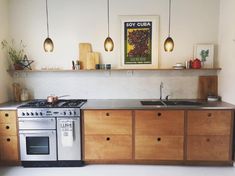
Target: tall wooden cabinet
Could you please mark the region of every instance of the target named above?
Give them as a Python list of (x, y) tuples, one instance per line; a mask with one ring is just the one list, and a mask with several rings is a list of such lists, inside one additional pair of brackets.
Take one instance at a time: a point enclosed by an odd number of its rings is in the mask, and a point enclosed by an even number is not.
[(9, 111), (1, 110), (0, 113), (0, 163), (3, 164), (11, 163), (14, 164), (18, 164), (19, 162), (19, 151), (18, 144), (17, 119), (16, 111), (12, 110), (13, 111)]

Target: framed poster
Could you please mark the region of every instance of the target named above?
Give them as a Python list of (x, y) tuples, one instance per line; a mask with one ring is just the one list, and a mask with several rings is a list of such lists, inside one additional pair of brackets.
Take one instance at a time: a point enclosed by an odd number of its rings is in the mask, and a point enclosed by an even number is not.
[(195, 44), (194, 53), (194, 58), (198, 58), (202, 63), (202, 67), (205, 68), (213, 68), (214, 66), (214, 45), (212, 44), (197, 44), (196, 46)]
[(141, 69), (153, 69), (158, 68), (158, 59), (159, 37), (159, 16), (120, 16), (121, 24), (121, 61), (120, 68)]

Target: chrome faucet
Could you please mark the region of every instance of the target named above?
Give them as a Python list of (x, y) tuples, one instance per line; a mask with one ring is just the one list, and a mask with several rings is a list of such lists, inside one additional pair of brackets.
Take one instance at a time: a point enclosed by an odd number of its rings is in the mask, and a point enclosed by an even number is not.
[(162, 100), (162, 90), (164, 86), (163, 87), (163, 82), (161, 82), (160, 85), (160, 100)]

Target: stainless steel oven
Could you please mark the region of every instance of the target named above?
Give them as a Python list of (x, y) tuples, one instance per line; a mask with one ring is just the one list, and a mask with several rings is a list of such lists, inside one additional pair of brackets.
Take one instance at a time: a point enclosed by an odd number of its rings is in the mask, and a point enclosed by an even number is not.
[(56, 147), (56, 119), (54, 118), (20, 118), (19, 121), (19, 126), (20, 148), (20, 152), (21, 160), (24, 161), (55, 161), (57, 160)]

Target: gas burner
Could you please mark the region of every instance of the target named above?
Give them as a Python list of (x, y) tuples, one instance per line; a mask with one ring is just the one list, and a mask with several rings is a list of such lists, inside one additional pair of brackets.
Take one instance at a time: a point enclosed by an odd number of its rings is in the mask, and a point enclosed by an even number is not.
[(25, 104), (19, 107), (22, 108), (80, 108), (87, 100), (82, 99), (78, 99), (62, 100), (64, 99), (59, 100), (55, 103), (48, 103), (47, 100), (43, 99), (37, 99), (39, 100), (34, 100)]

